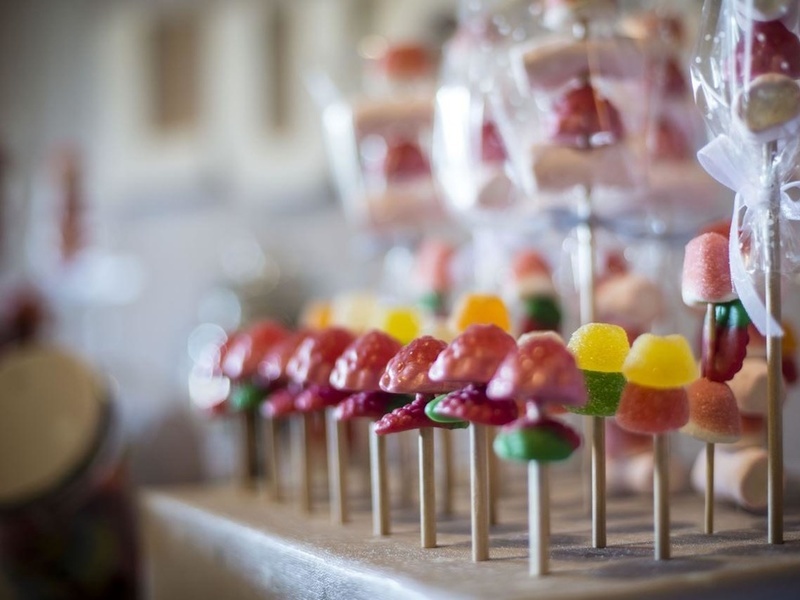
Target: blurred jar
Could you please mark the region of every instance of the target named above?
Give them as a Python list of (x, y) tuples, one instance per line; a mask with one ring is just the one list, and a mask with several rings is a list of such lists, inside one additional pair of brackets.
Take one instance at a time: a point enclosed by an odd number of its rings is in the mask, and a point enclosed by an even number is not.
[(59, 348), (32, 343), (8, 349), (0, 359), (0, 598), (137, 598), (137, 555), (132, 496), (129, 491), (117, 415), (106, 385), (81, 360)]

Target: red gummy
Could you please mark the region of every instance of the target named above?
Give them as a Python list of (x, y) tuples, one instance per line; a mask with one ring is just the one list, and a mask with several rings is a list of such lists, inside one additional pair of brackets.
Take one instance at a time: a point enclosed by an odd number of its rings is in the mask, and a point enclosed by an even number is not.
[(262, 321), (242, 332), (236, 334), (226, 346), (221, 362), (222, 371), (225, 375), (234, 380), (240, 380), (253, 376), (256, 372), (259, 363), (267, 352), (289, 336), (289, 332), (281, 325), (273, 321)]
[(509, 399), (494, 400), (487, 397), (485, 387), (471, 384), (464, 388), (450, 393), (436, 406), (435, 413), (444, 416), (474, 423), (497, 426), (504, 425), (514, 420), (520, 415), (516, 402)]
[(379, 65), (388, 76), (400, 78), (416, 77), (424, 75), (434, 68), (430, 52), (423, 46), (417, 44), (407, 43), (394, 45), (386, 49), (380, 60)]
[(429, 427), (452, 428), (454, 424), (442, 423), (433, 421), (425, 414), (425, 407), (433, 398), (433, 396), (424, 394), (417, 394), (413, 401), (386, 414), (377, 421), (375, 428), (376, 433), (382, 435)]
[(685, 388), (658, 389), (627, 383), (623, 391), (616, 415), (617, 424), (622, 428), (633, 433), (652, 434), (664, 433), (671, 430), (679, 429), (687, 423), (690, 417), (688, 395)]
[(329, 381), (334, 387), (342, 390), (359, 391), (376, 391), (380, 389), (380, 381), (389, 362), (401, 349), (402, 345), (396, 339), (381, 331), (372, 330), (355, 339), (337, 359)]
[[(784, 75), (794, 79), (800, 78), (800, 39), (779, 20), (760, 22), (753, 22), (752, 37), (752, 50), (750, 68), (750, 77), (754, 78), (765, 73), (775, 73)], [(745, 66), (745, 38), (738, 40), (736, 51), (736, 72), (739, 79), (743, 78)]]
[(384, 160), (383, 169), (386, 179), (390, 182), (422, 176), (430, 174), (430, 166), (419, 145), (413, 142), (406, 140), (391, 142)]
[(703, 343), (701, 361), (701, 372), (704, 377), (712, 381), (721, 383), (731, 380), (742, 367), (747, 351), (749, 336), (747, 328), (727, 327), (717, 327), (716, 334), (716, 343), (712, 352), (709, 341), (704, 338)]
[(429, 370), (443, 350), (447, 347), (446, 343), (431, 336), (424, 336), (414, 340), (401, 349), (387, 364), (383, 375), (380, 381), (380, 386), (383, 390), (394, 393), (422, 393), (439, 394), (448, 392), (461, 386), (460, 383), (433, 381), (429, 376)]
[(556, 118), (556, 123), (551, 137), (554, 142), (564, 145), (582, 148), (614, 144), (624, 137), (624, 127), (618, 111), (610, 102), (599, 95), (590, 83), (587, 82), (570, 90), (554, 104), (553, 108)]
[(682, 130), (669, 120), (663, 119), (659, 119), (653, 132), (652, 144), (650, 150), (653, 158), (661, 160), (681, 160), (689, 158), (692, 153), (688, 142)]
[(507, 157), (507, 155), (505, 147), (494, 122), (487, 120), (482, 124), (481, 139), (481, 158), (483, 162), (490, 163), (503, 162)]
[(336, 412), (336, 419), (345, 421), (357, 418), (369, 418), (375, 420), (380, 418), (388, 412), (392, 410), (398, 401), (397, 395), (384, 392), (358, 392), (349, 396), (337, 405)]
[(348, 397), (348, 393), (336, 389), (329, 386), (320, 386), (312, 385), (302, 391), (295, 399), (295, 407), (298, 412), (315, 412), (338, 404), (343, 400)]
[(489, 324), (472, 324), (451, 342), (439, 355), (429, 371), (430, 378), (435, 381), (448, 381), (470, 383), (488, 383), (505, 357), (511, 352), (516, 350), (516, 340), (497, 325)]
[(266, 352), (258, 366), (257, 370), (260, 378), (267, 382), (281, 382), (287, 379), (286, 368), (291, 358), (303, 340), (311, 334), (310, 330), (302, 329), (288, 335), (289, 336)]
[(792, 357), (788, 357), (784, 356), (782, 360), (782, 372), (785, 383), (790, 386), (794, 385), (798, 379), (798, 369), (796, 360)]
[(261, 406), (261, 413), (264, 417), (276, 419), (296, 412), (295, 399), (297, 394), (296, 390), (290, 387), (283, 387), (270, 394)]
[(287, 374), (291, 380), (299, 384), (313, 384), (321, 386), (327, 386), (336, 361), (354, 339), (353, 333), (339, 327), (331, 327), (312, 333), (301, 342), (289, 361), (286, 370)]

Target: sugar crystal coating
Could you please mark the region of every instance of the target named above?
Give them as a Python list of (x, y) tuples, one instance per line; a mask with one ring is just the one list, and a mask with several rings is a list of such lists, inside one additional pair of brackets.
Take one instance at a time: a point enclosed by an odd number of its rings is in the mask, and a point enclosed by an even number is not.
[(683, 427), (689, 421), (689, 408), (688, 395), (685, 388), (657, 389), (628, 382), (624, 388), (616, 415), (617, 424), (624, 429), (635, 433), (650, 434), (656, 434), (663, 433)]
[(574, 356), (580, 369), (608, 373), (620, 372), (630, 349), (627, 335), (624, 329), (616, 325), (601, 323), (589, 323), (576, 330), (569, 340), (568, 347)]
[(552, 462), (566, 459), (580, 446), (581, 440), (577, 432), (565, 424), (548, 417), (539, 417), (534, 419), (523, 417), (504, 427), (497, 435), (493, 444), (494, 452), (503, 459), (527, 462), (533, 460), (545, 462)]
[(691, 349), (685, 338), (679, 335), (658, 336), (653, 334), (644, 334), (636, 339), (623, 365), (622, 371), (628, 382), (656, 389), (666, 389), (682, 387), (690, 383), (699, 377), (699, 370)]
[(729, 302), (737, 297), (731, 281), (728, 240), (720, 234), (709, 232), (697, 236), (686, 245), (682, 277), (682, 297), (685, 304), (691, 305)]
[(588, 400), (585, 406), (569, 407), (569, 411), (577, 414), (601, 417), (611, 417), (615, 415), (626, 383), (625, 377), (620, 373), (606, 373), (584, 370), (583, 374)]
[(488, 383), (505, 357), (517, 347), (514, 338), (494, 324), (482, 325), (470, 325), (470, 326), (450, 343), (439, 355), (429, 371), (430, 378), (435, 381), (449, 381), (471, 383)]
[(375, 391), (380, 389), (379, 382), (389, 361), (403, 346), (394, 338), (381, 331), (372, 330), (354, 339), (338, 357), (330, 377), (330, 385), (338, 389), (354, 391)]
[(701, 378), (687, 388), (690, 415), (688, 423), (682, 428), (682, 432), (702, 441), (713, 443), (732, 443), (738, 440), (741, 434), (741, 418), (733, 393), (727, 384), (716, 382)]

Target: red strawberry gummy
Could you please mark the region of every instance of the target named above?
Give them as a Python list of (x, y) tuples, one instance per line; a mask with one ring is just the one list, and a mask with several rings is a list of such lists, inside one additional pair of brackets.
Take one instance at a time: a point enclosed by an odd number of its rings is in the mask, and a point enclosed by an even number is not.
[(427, 427), (436, 427), (452, 429), (466, 427), (466, 422), (462, 425), (455, 423), (442, 423), (431, 420), (425, 413), (425, 406), (431, 401), (432, 396), (418, 393), (413, 401), (386, 414), (376, 423), (375, 432), (380, 435), (394, 433)]
[(337, 359), (355, 338), (349, 331), (339, 327), (330, 327), (314, 333), (304, 339), (300, 344), (287, 365), (287, 374), (293, 381), (299, 384), (314, 384), (322, 386), (329, 386), (329, 379)]
[(347, 397), (346, 399), (339, 403), (336, 409), (336, 418), (339, 420), (350, 420), (356, 418), (369, 418), (374, 420), (378, 419), (398, 406), (404, 404), (408, 398), (395, 394), (391, 394), (384, 392), (358, 392)]
[[(752, 32), (753, 37), (750, 67), (750, 77), (754, 78), (762, 74), (771, 73), (783, 74), (793, 79), (800, 79), (800, 39), (779, 20), (774, 21), (754, 22)], [(739, 78), (743, 77), (746, 63), (744, 55), (745, 49), (745, 39), (741, 38), (738, 43), (736, 50), (736, 71)]]
[(630, 432), (646, 434), (656, 434), (678, 429), (687, 424), (690, 415), (687, 389), (681, 388), (655, 389), (631, 383), (627, 383), (623, 391), (616, 415), (617, 424), (622, 428)]
[(503, 162), (507, 156), (505, 148), (496, 126), (494, 122), (487, 120), (482, 124), (481, 139), (481, 158), (484, 163), (490, 163)]
[(517, 348), (515, 339), (498, 326), (491, 324), (475, 324), (468, 327), (441, 352), (429, 371), (430, 378), (435, 381), (449, 381), (469, 383), (488, 383), (505, 357)]
[(387, 364), (380, 382), (380, 387), (386, 391), (394, 393), (429, 393), (434, 394), (445, 393), (462, 386), (458, 383), (444, 382), (431, 380), (428, 373), (432, 365), (443, 350), (447, 347), (446, 343), (431, 336), (424, 336), (414, 340), (401, 349)]
[(400, 350), (402, 346), (396, 339), (381, 331), (371, 330), (353, 341), (337, 359), (329, 382), (337, 389), (356, 391), (375, 391), (380, 389), (379, 383), (387, 364)]
[(348, 397), (348, 393), (336, 389), (329, 386), (321, 386), (311, 385), (300, 393), (295, 400), (295, 407), (298, 412), (313, 412), (321, 410), (329, 406), (334, 406), (343, 400)]
[(494, 400), (487, 397), (485, 387), (470, 384), (465, 388), (452, 392), (440, 401), (435, 410), (435, 414), (470, 422), (486, 425), (504, 425), (518, 418), (519, 411), (516, 402), (508, 399)]
[(295, 399), (297, 394), (296, 391), (289, 387), (285, 387), (277, 390), (270, 394), (261, 407), (261, 412), (264, 417), (276, 419), (296, 412)]
[(591, 84), (587, 82), (570, 90), (554, 104), (553, 108), (556, 118), (556, 122), (552, 136), (553, 141), (559, 144), (582, 148), (610, 145), (619, 141), (624, 136), (624, 127), (618, 111), (610, 102), (597, 94)]
[(222, 360), (222, 368), (225, 375), (235, 380), (246, 378), (256, 374), (258, 364), (267, 351), (288, 337), (288, 331), (279, 324), (272, 321), (263, 321), (240, 333), (236, 334), (229, 344), (227, 344), (225, 354)]
[(289, 361), (303, 340), (311, 334), (309, 330), (301, 329), (291, 334), (279, 343), (274, 346), (264, 354), (257, 368), (258, 374), (261, 379), (268, 382), (277, 382), (287, 379), (286, 368)]
[(394, 181), (413, 178), (426, 175), (430, 173), (430, 167), (418, 144), (405, 140), (390, 143), (383, 165), (384, 173), (388, 181)]

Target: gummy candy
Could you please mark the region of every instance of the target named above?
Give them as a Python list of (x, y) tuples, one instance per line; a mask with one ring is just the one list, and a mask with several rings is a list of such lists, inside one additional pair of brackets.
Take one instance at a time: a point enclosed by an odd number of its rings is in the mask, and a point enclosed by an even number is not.
[(242, 332), (236, 334), (226, 348), (225, 354), (221, 363), (222, 369), (225, 375), (232, 379), (242, 379), (250, 377), (256, 374), (258, 365), (265, 353), (288, 337), (290, 333), (278, 323), (271, 321), (262, 321)]
[(658, 434), (683, 427), (689, 421), (689, 408), (688, 395), (686, 389), (682, 387), (666, 389), (657, 389), (628, 382), (624, 388), (616, 415), (617, 424), (624, 429), (635, 433), (652, 434)]
[(701, 378), (687, 388), (690, 415), (688, 423), (682, 428), (682, 432), (702, 441), (713, 443), (732, 443), (738, 440), (741, 434), (741, 418), (733, 393), (727, 384), (716, 382)]
[(405, 405), (395, 409), (378, 420), (375, 426), (375, 432), (380, 435), (394, 433), (427, 427), (442, 427), (450, 429), (465, 428), (469, 425), (464, 421), (448, 423), (433, 421), (426, 415), (425, 408), (432, 398), (423, 394), (417, 394), (413, 401)]
[(264, 399), (265, 395), (265, 391), (256, 385), (245, 383), (234, 387), (231, 393), (229, 401), (230, 408), (236, 411), (246, 411), (256, 408)]
[(353, 341), (355, 337), (348, 331), (339, 327), (332, 327), (313, 333), (302, 341), (289, 361), (286, 370), (292, 381), (299, 384), (308, 384), (327, 385), (336, 360)]
[(444, 393), (459, 388), (462, 384), (445, 381), (441, 382), (431, 380), (428, 374), (429, 369), (441, 352), (447, 347), (446, 343), (431, 336), (424, 336), (414, 340), (400, 350), (387, 364), (380, 382), (381, 389), (395, 393)]
[(569, 411), (576, 414), (603, 417), (611, 417), (616, 414), (623, 390), (626, 384), (625, 377), (620, 373), (607, 373), (585, 370), (582, 371), (588, 399), (587, 405), (580, 407), (568, 407)]
[(538, 331), (560, 331), (562, 316), (559, 303), (556, 298), (549, 296), (534, 296), (524, 300), (523, 303), (525, 316), (521, 328), (523, 332)]
[(295, 401), (297, 391), (290, 387), (285, 387), (277, 390), (270, 394), (262, 405), (261, 410), (262, 415), (267, 418), (278, 418), (296, 412)]
[(438, 400), (436, 404), (428, 414), (438, 415), (485, 425), (504, 425), (518, 417), (518, 405), (512, 400), (493, 400), (488, 398), (484, 387), (471, 384), (464, 388), (453, 392)]
[[(773, 20), (762, 22), (753, 22), (752, 35), (752, 44), (750, 60), (750, 77), (754, 78), (765, 73), (778, 73), (794, 79), (800, 78), (800, 39), (793, 33), (779, 20)], [(736, 66), (737, 76), (741, 79), (745, 66), (744, 53), (746, 48), (745, 41), (743, 36), (737, 44), (736, 53)]]
[(739, 299), (729, 303), (717, 305), (715, 309), (715, 343), (713, 351), (710, 347), (710, 341), (704, 335), (701, 360), (701, 371), (705, 377), (713, 381), (722, 382), (730, 380), (741, 368), (747, 352), (747, 346), (749, 339), (748, 327), (750, 320)]
[(545, 417), (533, 418), (523, 417), (504, 427), (496, 436), (493, 445), (495, 453), (502, 458), (510, 460), (523, 461), (527, 462), (533, 460), (545, 462), (559, 461), (568, 458), (580, 446), (581, 440), (577, 432), (561, 422)]
[(258, 374), (261, 379), (268, 382), (279, 382), (287, 379), (286, 368), (291, 358), (302, 341), (312, 333), (306, 329), (301, 329), (291, 334), (281, 342), (270, 349), (263, 357), (258, 366)]
[(679, 335), (657, 336), (653, 334), (642, 334), (634, 343), (623, 365), (622, 371), (628, 381), (632, 383), (650, 388), (661, 389), (678, 388), (689, 384), (699, 377), (698, 368), (688, 343), (685, 338)]
[(373, 294), (364, 292), (354, 292), (337, 295), (331, 303), (331, 321), (336, 326), (346, 328), (355, 333), (362, 333), (375, 326), (377, 307), (377, 300)]
[(360, 391), (374, 391), (380, 389), (379, 383), (386, 366), (393, 356), (399, 352), (402, 346), (397, 340), (381, 331), (372, 330), (356, 338), (336, 359), (329, 381), (332, 386), (341, 390)]
[(318, 411), (330, 406), (335, 406), (349, 396), (348, 392), (344, 392), (328, 386), (324, 386), (310, 385), (296, 396), (294, 406), (296, 411), (305, 413)]
[(498, 296), (481, 294), (467, 294), (461, 298), (453, 312), (451, 319), (451, 327), (458, 332), (464, 332), (470, 325), (481, 324), (492, 324), (507, 332), (511, 329), (510, 317), (506, 306)]
[(623, 123), (618, 111), (609, 101), (597, 94), (593, 86), (587, 82), (569, 90), (565, 95), (554, 103), (553, 112), (557, 120), (551, 138), (557, 144), (581, 148), (602, 146), (617, 143), (624, 135)]
[(379, 329), (401, 342), (401, 344), (407, 344), (416, 338), (419, 334), (421, 326), (421, 320), (417, 310), (411, 307), (397, 307), (383, 310), (378, 325)]
[(436, 410), (439, 404), (446, 398), (448, 394), (443, 394), (433, 398), (432, 400), (425, 405), (424, 410), (427, 417), (435, 422), (446, 424), (450, 424), (467, 423), (461, 419), (442, 414), (438, 414)]
[(579, 368), (583, 370), (611, 373), (621, 372), (623, 364), (630, 350), (627, 334), (623, 328), (616, 325), (601, 323), (589, 323), (576, 330), (569, 340), (568, 347), (575, 357)]
[(430, 378), (435, 381), (452, 381), (472, 383), (488, 383), (504, 358), (517, 348), (515, 339), (495, 324), (475, 324), (470, 326), (441, 352), (429, 371)]
[(356, 418), (369, 418), (375, 420), (395, 409), (406, 404), (412, 399), (408, 396), (381, 392), (358, 392), (347, 397), (336, 406), (335, 415), (338, 420), (350, 420)]
[(694, 238), (686, 245), (682, 277), (682, 299), (688, 305), (730, 302), (737, 297), (731, 282), (728, 239), (717, 233), (704, 233)]

